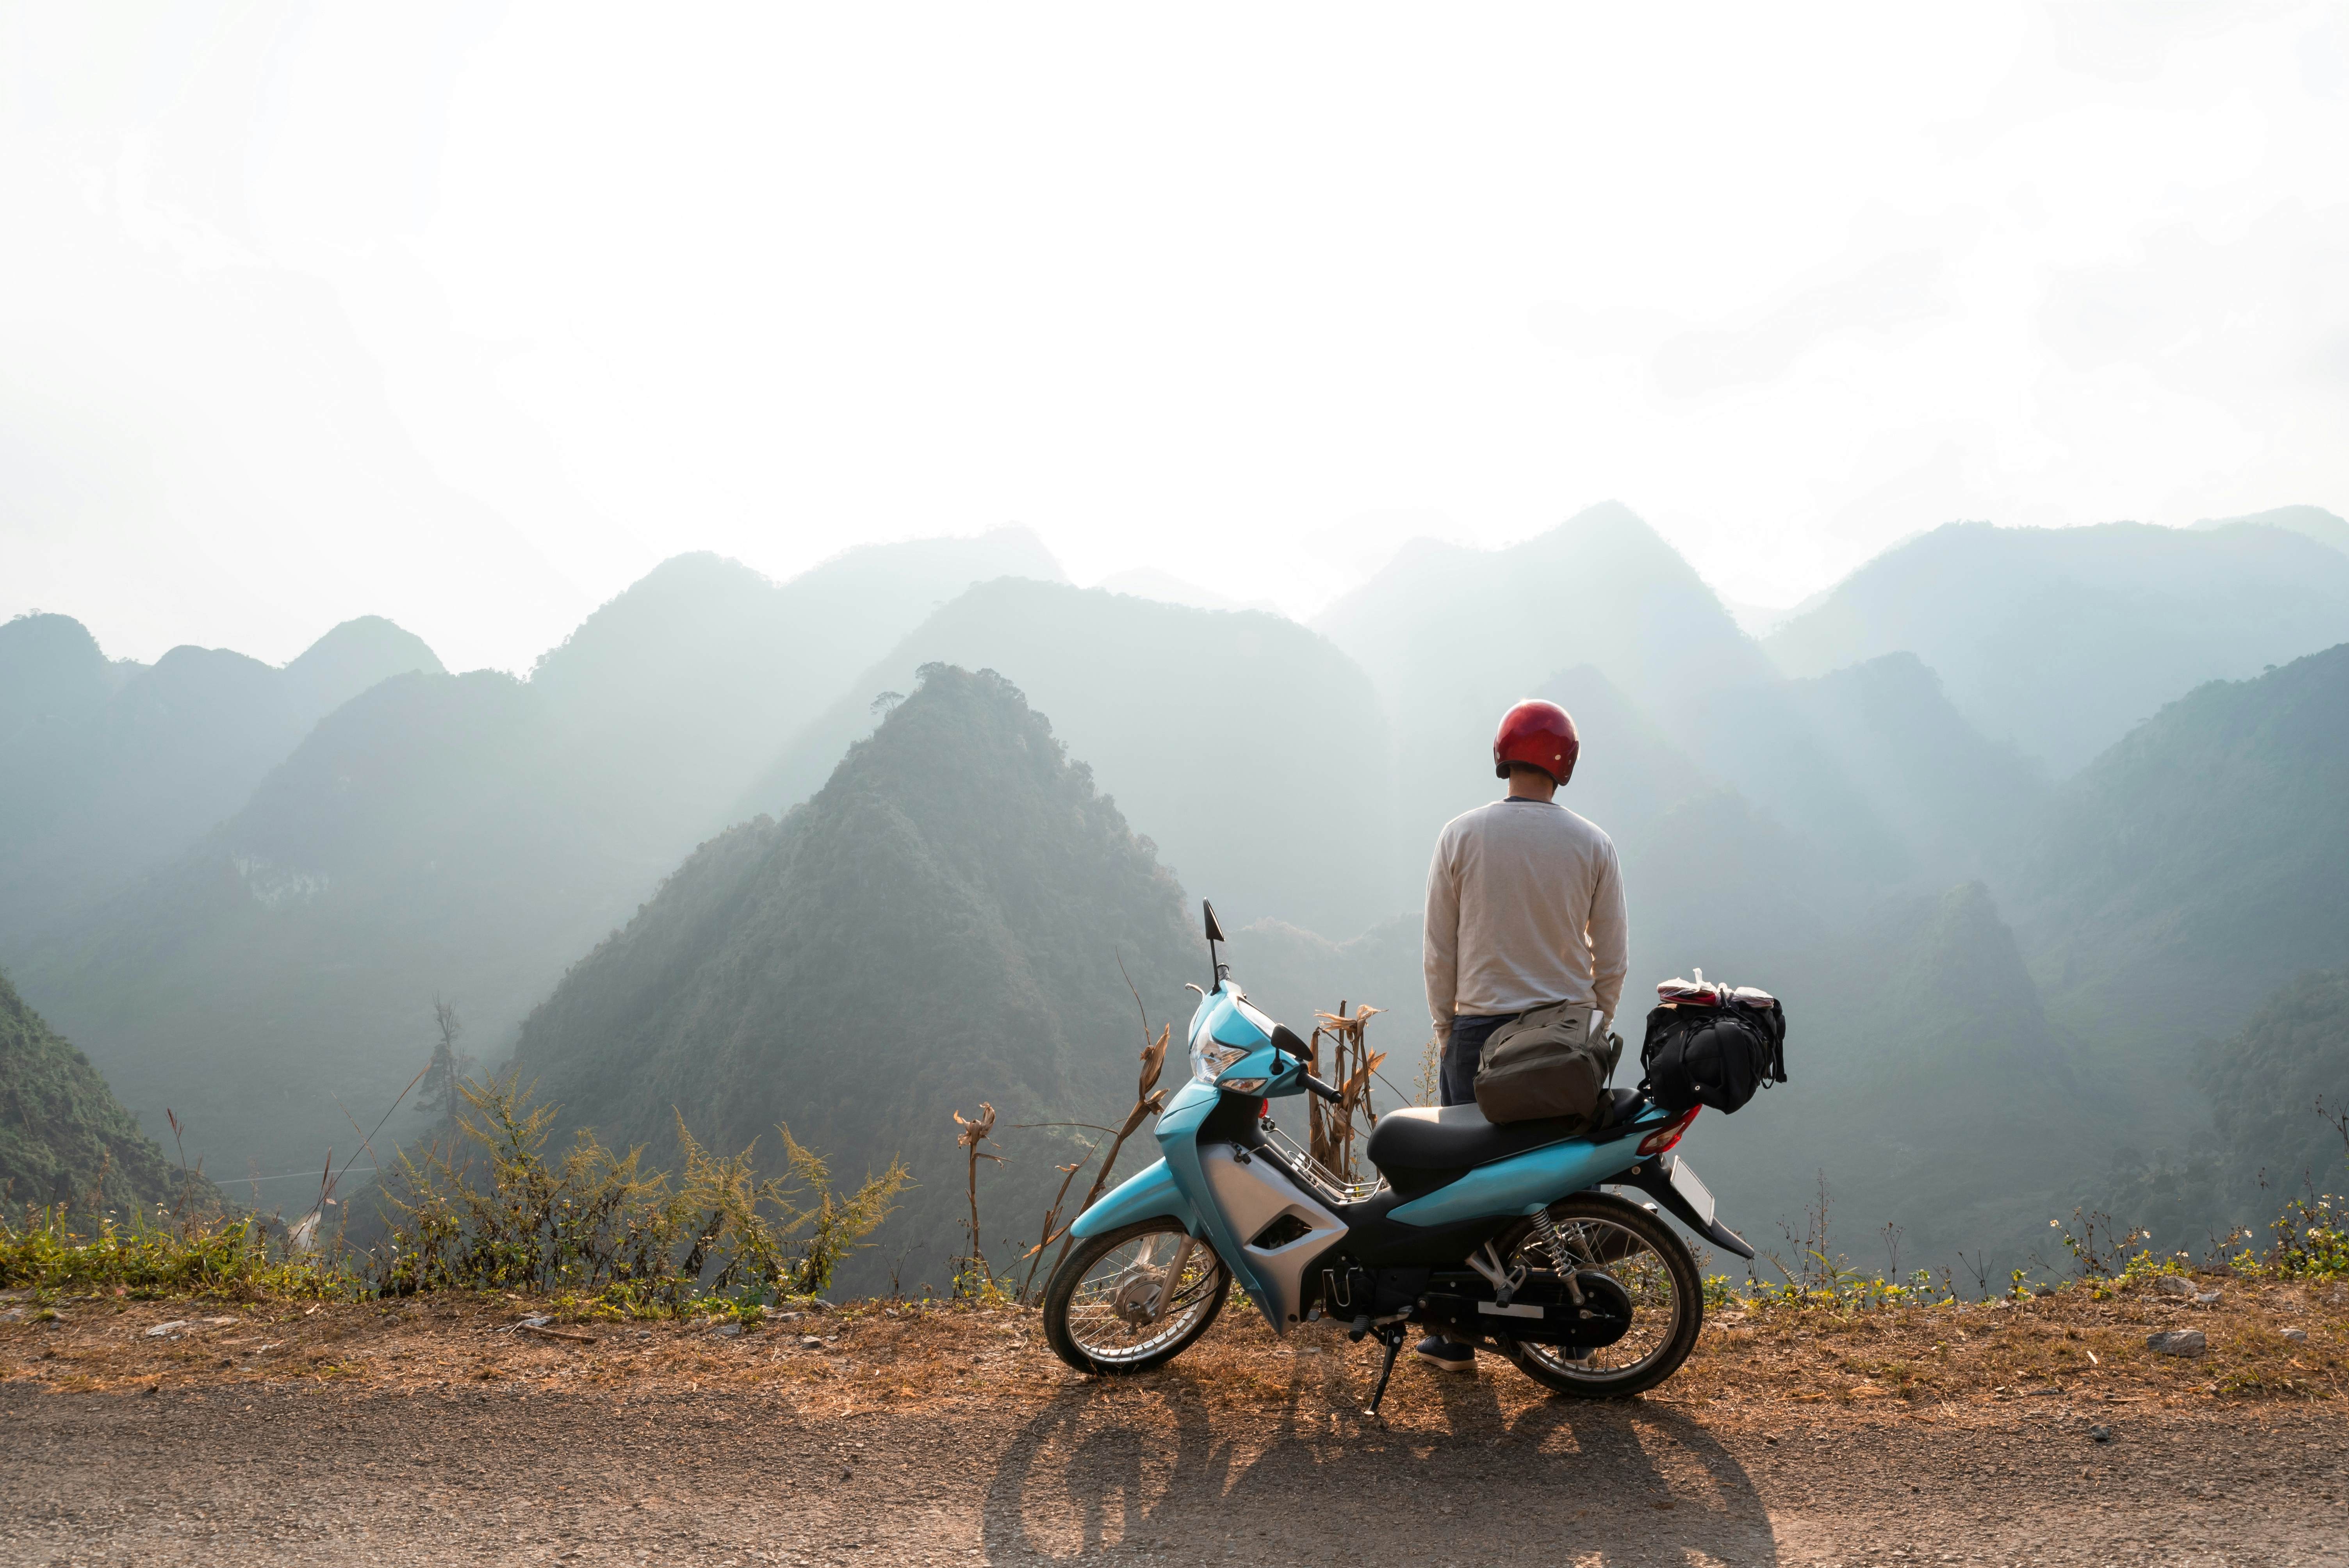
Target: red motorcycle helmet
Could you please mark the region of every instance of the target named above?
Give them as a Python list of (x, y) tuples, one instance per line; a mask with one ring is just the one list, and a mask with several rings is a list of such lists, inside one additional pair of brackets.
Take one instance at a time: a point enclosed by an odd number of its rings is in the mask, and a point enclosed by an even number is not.
[(1503, 717), (1493, 745), (1496, 777), (1506, 778), (1512, 764), (1533, 767), (1547, 774), (1562, 788), (1570, 779), (1580, 751), (1578, 735), (1571, 717), (1560, 706), (1535, 698), (1517, 703)]

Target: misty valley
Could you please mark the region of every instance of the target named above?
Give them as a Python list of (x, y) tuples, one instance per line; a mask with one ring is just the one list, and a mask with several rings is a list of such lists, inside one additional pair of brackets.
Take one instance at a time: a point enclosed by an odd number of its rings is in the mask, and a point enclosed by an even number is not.
[(67, 614), (0, 624), (0, 1174), (9, 1208), (173, 1203), (196, 1171), (228, 1207), (293, 1217), (316, 1202), (322, 1161), (352, 1165), (324, 1222), (357, 1245), (381, 1235), (373, 1173), (450, 1134), (458, 1078), (510, 1079), (552, 1115), (553, 1149), (580, 1132), (666, 1171), (692, 1139), (781, 1177), (794, 1139), (851, 1189), (904, 1161), (894, 1212), (838, 1268), (841, 1291), (948, 1289), (971, 1238), (957, 1113), (992, 1107), (994, 1163), (976, 1178), (987, 1254), (1019, 1258), (1076, 1161), (1134, 1101), (1136, 1058), (1209, 979), (1195, 911), (1215, 900), (1235, 974), (1264, 1013), (1307, 1031), (1317, 1013), (1371, 1006), (1378, 1111), (1418, 1097), (1429, 1028), (1420, 968), (1421, 892), (1437, 830), (1495, 792), (1485, 748), (1503, 708), (1541, 696), (1575, 716), (1583, 761), (1559, 799), (1613, 837), (1629, 895), (1632, 964), (1617, 1028), (1635, 1043), (1655, 983), (1698, 969), (1783, 999), (1789, 1081), (1707, 1127), (1702, 1165), (1772, 1271), (1818, 1251), (1896, 1274), (1928, 1267), (1977, 1295), (2070, 1269), (2054, 1222), (2098, 1212), (2199, 1259), (2343, 1171), (2349, 1021), (2349, 524), (2306, 506), (2191, 528), (1945, 526), (1898, 545), (1757, 637), (1643, 521), (1610, 503), (1504, 551), (1416, 543), (1311, 624), (1077, 586), (1024, 531), (858, 549), (783, 583), (709, 554), (673, 558), (590, 616), (524, 676), (446, 670), (429, 646), (386, 620), (347, 622), (282, 669), (223, 650), (177, 647), (149, 666), (114, 660)]

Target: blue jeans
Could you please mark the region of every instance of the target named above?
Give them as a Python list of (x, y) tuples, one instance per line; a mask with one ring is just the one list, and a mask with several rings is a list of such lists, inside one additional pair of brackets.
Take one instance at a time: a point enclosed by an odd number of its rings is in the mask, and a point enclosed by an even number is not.
[(1458, 1016), (1452, 1020), (1446, 1044), (1440, 1057), (1440, 1105), (1446, 1106), (1475, 1103), (1474, 1087), (1485, 1041), (1501, 1026), (1514, 1019), (1518, 1014), (1495, 1016)]

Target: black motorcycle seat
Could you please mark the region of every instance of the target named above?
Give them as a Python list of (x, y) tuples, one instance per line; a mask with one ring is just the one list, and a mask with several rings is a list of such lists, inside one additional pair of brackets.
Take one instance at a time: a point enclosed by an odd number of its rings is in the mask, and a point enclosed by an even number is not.
[[(1394, 1172), (1449, 1172), (1475, 1167), (1594, 1132), (1593, 1125), (1573, 1118), (1547, 1119), (1506, 1124), (1492, 1123), (1474, 1102), (1444, 1108), (1408, 1107), (1381, 1117), (1364, 1147), (1370, 1160), (1397, 1185)], [(1632, 1088), (1607, 1089), (1597, 1128), (1613, 1127), (1626, 1119), (1641, 1097)]]

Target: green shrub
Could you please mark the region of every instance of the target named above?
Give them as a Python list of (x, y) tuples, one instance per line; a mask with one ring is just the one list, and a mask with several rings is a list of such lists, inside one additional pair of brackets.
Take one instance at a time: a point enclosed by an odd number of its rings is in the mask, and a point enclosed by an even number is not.
[(910, 1179), (898, 1161), (844, 1198), (836, 1192), (826, 1162), (779, 1127), (790, 1176), (761, 1180), (755, 1171), (755, 1147), (724, 1158), (709, 1153), (678, 1122), (682, 1176), (643, 1170), (641, 1148), (617, 1154), (584, 1130), (557, 1161), (546, 1150), (554, 1108), (533, 1107), (512, 1078), (464, 1086), (455, 1140), (401, 1159), (387, 1196), (398, 1213), (380, 1270), (386, 1295), (461, 1287), (575, 1295), (626, 1314), (681, 1313), (708, 1297), (751, 1305), (827, 1290), (839, 1264), (885, 1220)]
[(789, 1177), (760, 1179), (751, 1148), (728, 1158), (711, 1155), (679, 1125), (682, 1176), (643, 1171), (641, 1149), (617, 1155), (584, 1132), (557, 1161), (546, 1150), (554, 1108), (531, 1106), (512, 1079), (459, 1086), (464, 1104), (452, 1140), (400, 1160), (384, 1195), (399, 1218), (381, 1249), (352, 1253), (315, 1251), (262, 1216), (215, 1214), (168, 1222), (135, 1208), (127, 1225), (106, 1214), (84, 1221), (59, 1208), (26, 1212), (19, 1224), (0, 1216), (0, 1284), (51, 1295), (96, 1293), (356, 1298), (444, 1290), (499, 1290), (548, 1295), (595, 1315), (680, 1315), (697, 1311), (756, 1323), (769, 1303), (828, 1290), (838, 1267), (886, 1218), (909, 1180), (900, 1162), (845, 1196), (835, 1191), (826, 1162), (780, 1129)]

